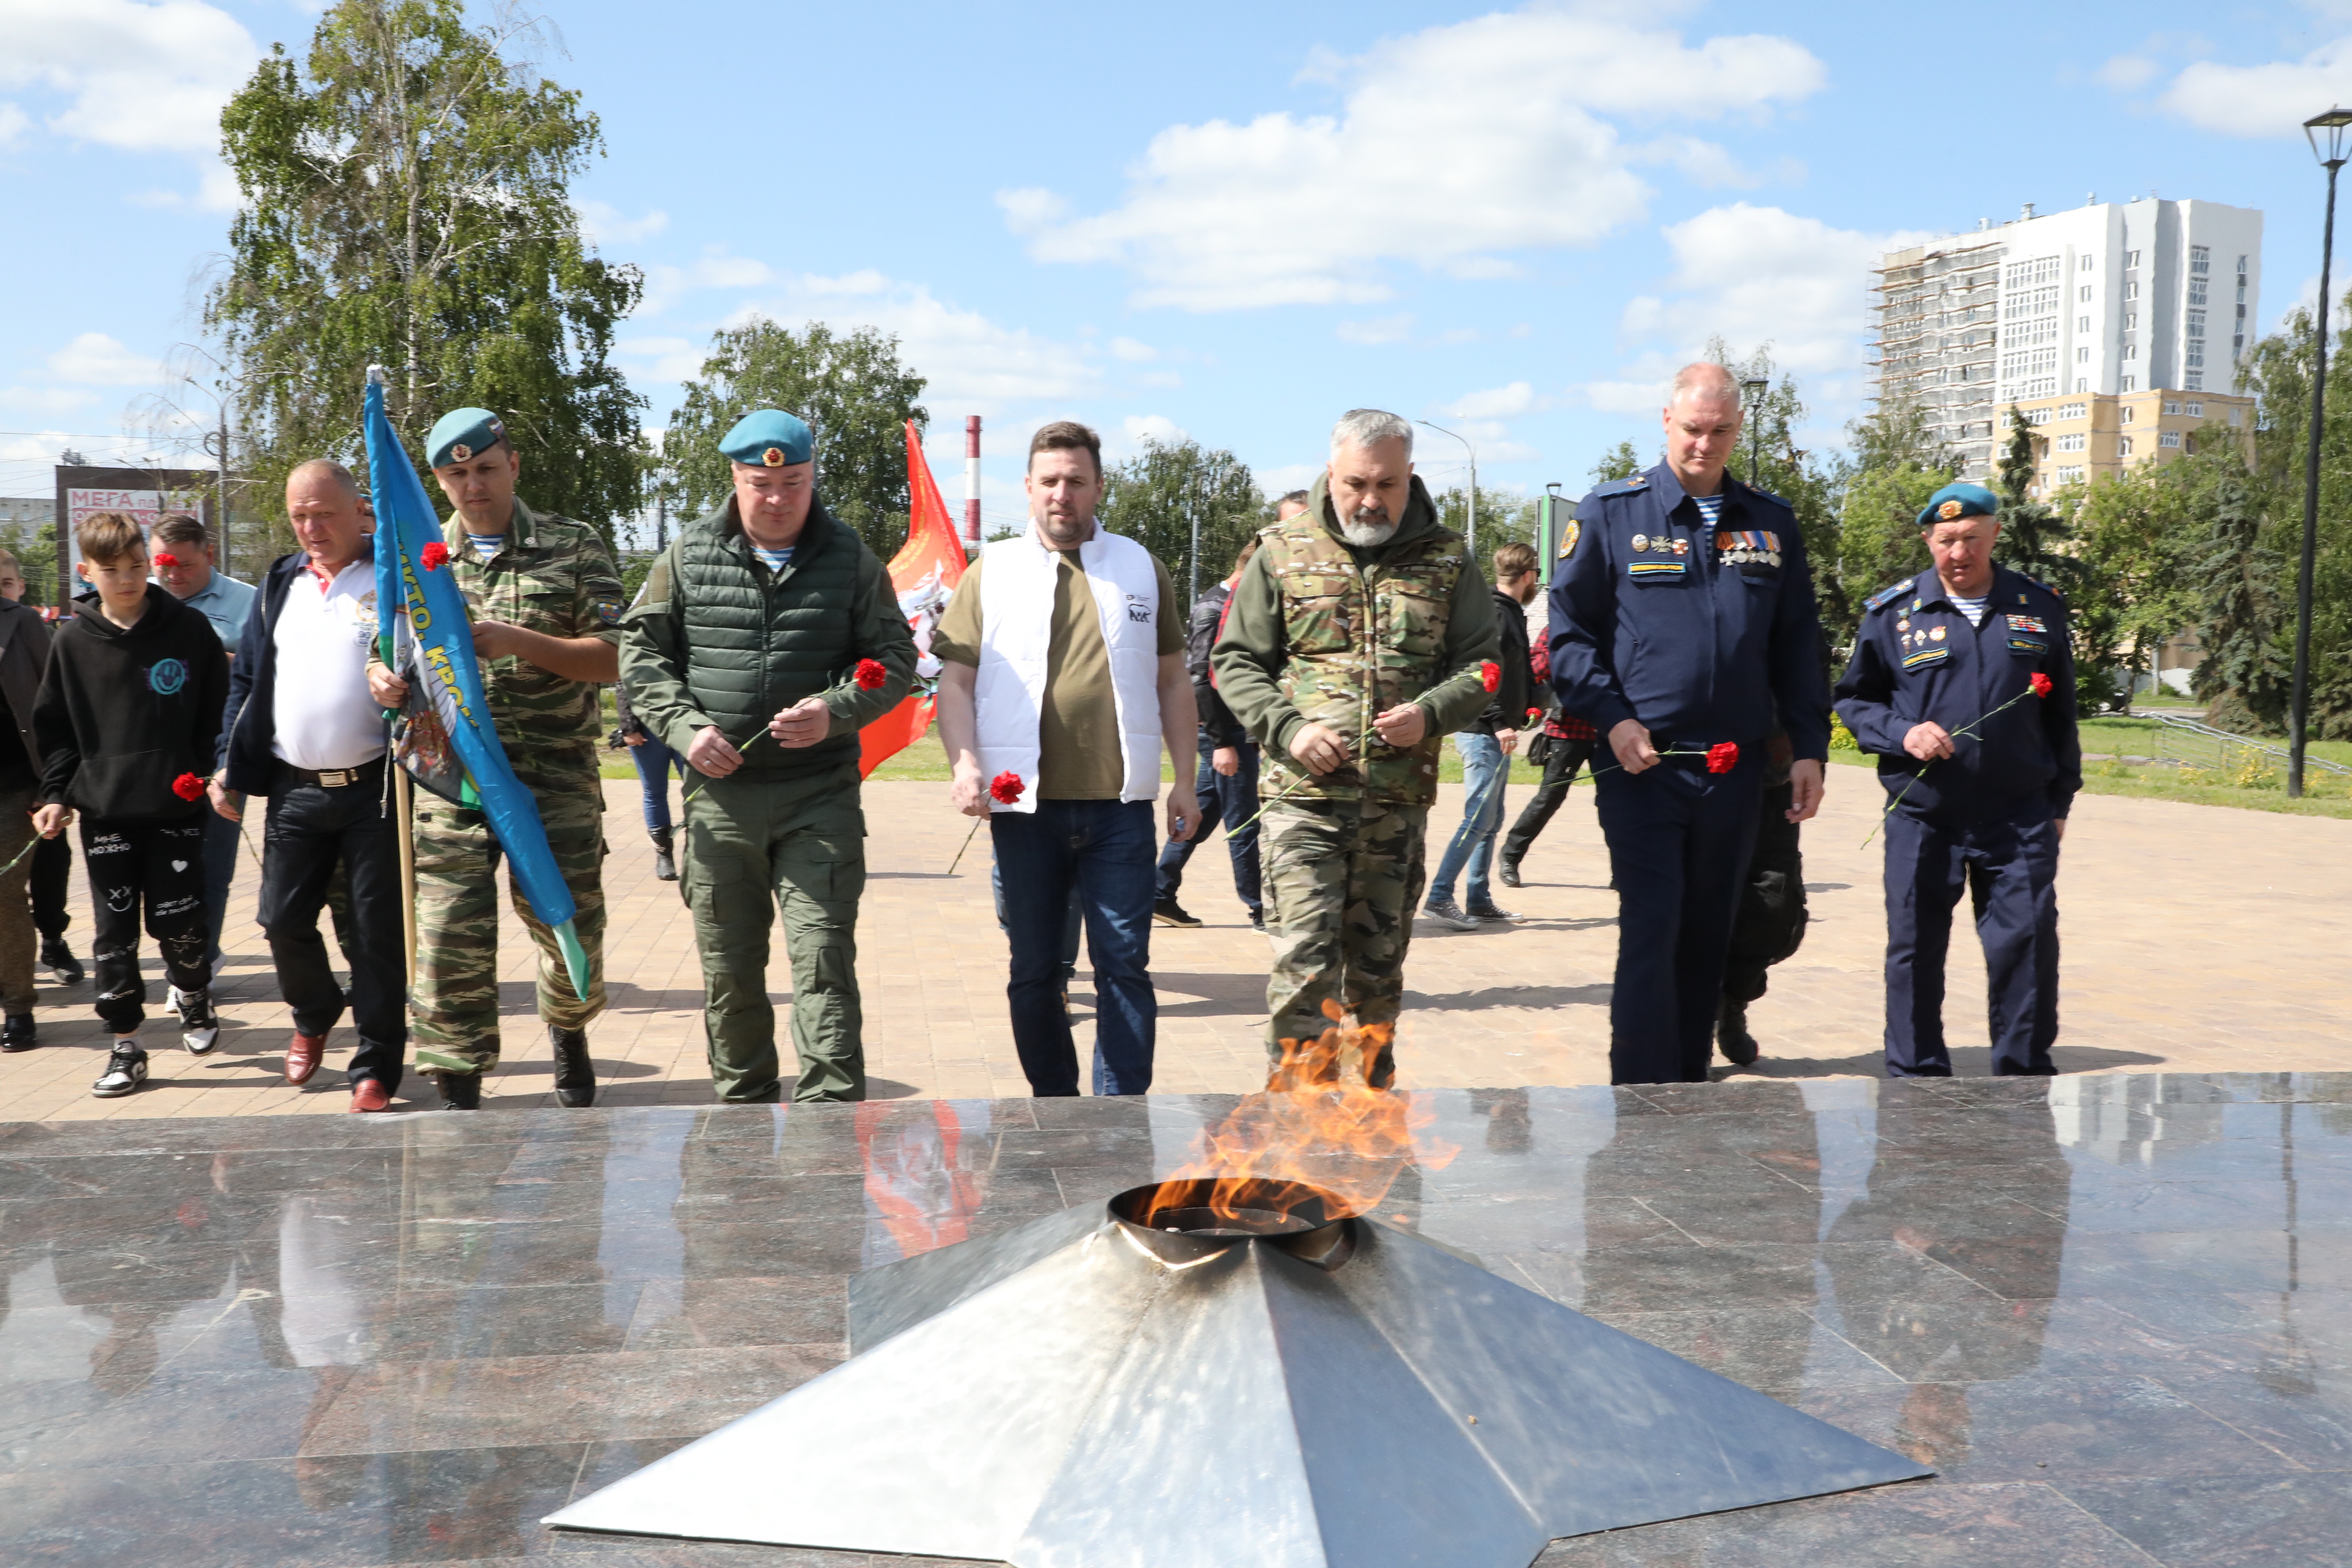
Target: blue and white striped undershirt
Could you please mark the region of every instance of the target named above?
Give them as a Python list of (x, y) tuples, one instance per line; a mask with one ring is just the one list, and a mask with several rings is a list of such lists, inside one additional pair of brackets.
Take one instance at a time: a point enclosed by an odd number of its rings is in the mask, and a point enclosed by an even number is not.
[(772, 572), (781, 572), (791, 563), (794, 547), (789, 546), (779, 549), (771, 549), (750, 542), (751, 552)]
[(1972, 598), (1966, 598), (1948, 593), (1944, 595), (1953, 606), (1969, 618), (1972, 626), (1981, 626), (1988, 610), (1990, 595)]
[(1714, 496), (1692, 498), (1698, 509), (1707, 529), (1712, 530), (1718, 526), (1724, 498), (1719, 490)]

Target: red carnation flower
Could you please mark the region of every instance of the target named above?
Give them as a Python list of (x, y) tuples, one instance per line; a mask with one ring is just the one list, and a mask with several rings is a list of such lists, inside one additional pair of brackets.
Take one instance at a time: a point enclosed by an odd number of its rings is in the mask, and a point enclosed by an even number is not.
[(1008, 770), (999, 773), (990, 784), (989, 792), (992, 799), (1001, 804), (1009, 805), (1016, 803), (1022, 798), (1024, 788), (1022, 779), (1017, 773)]
[(1498, 690), (1500, 679), (1500, 668), (1495, 661), (1484, 661), (1481, 666), (1482, 685), (1485, 690), (1491, 693)]
[(176, 556), (169, 552), (159, 552), (153, 556), (153, 564), (160, 569), (172, 569), (180, 565), (180, 561)]
[(1722, 742), (1711, 746), (1706, 754), (1706, 765), (1708, 772), (1715, 774), (1727, 773), (1735, 769), (1738, 763), (1739, 748), (1735, 742)]
[(1538, 718), (1543, 710), (1536, 707), (1531, 707), (1527, 710), (1526, 716), (1527, 720), (1531, 722)]
[(203, 778), (193, 773), (184, 773), (175, 779), (172, 786), (173, 792), (180, 798), (192, 802), (200, 798), (206, 793), (206, 784)]
[(2036, 671), (2032, 673), (2030, 678), (2032, 690), (2037, 697), (2047, 698), (2053, 690), (2053, 683), (2047, 674)]
[(856, 665), (854, 675), (855, 683), (860, 689), (870, 690), (877, 689), (884, 685), (887, 678), (887, 668), (880, 661), (870, 658), (863, 658)]
[(433, 541), (426, 543), (420, 552), (422, 565), (428, 571), (437, 570), (448, 561), (450, 552), (442, 541)]

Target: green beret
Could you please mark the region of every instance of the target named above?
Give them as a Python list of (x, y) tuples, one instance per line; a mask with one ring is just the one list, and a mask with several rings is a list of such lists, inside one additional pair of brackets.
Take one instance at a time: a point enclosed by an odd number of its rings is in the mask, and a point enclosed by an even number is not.
[(504, 424), (495, 414), (482, 408), (467, 407), (447, 412), (434, 424), (426, 438), (427, 467), (433, 468), (469, 460), (504, 439)]
[(719, 443), (721, 452), (735, 462), (756, 467), (780, 467), (810, 463), (814, 456), (814, 439), (809, 426), (800, 418), (780, 410), (759, 409), (742, 417)]
[(1917, 525), (1924, 531), (1937, 522), (1980, 515), (1992, 516), (1997, 514), (2000, 503), (1992, 492), (1981, 486), (1967, 483), (1953, 483), (1937, 491), (1918, 515)]

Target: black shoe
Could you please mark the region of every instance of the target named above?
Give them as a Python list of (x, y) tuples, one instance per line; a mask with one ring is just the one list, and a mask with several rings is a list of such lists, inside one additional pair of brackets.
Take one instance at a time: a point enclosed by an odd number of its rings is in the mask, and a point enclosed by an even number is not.
[(481, 1098), (481, 1078), (479, 1073), (461, 1073), (442, 1069), (430, 1073), (438, 1089), (441, 1106), (443, 1110), (472, 1110), (479, 1109)]
[(62, 936), (43, 939), (39, 962), (51, 969), (56, 979), (61, 984), (71, 984), (81, 983), (85, 977), (85, 970), (79, 961), (73, 955), (68, 943)]
[(569, 1108), (592, 1107), (595, 1095), (595, 1082), (584, 1030), (550, 1026), (550, 1037), (555, 1058), (554, 1087), (561, 1105)]
[(0, 1026), (0, 1052), (17, 1052), (33, 1048), (37, 1043), (34, 1014), (8, 1014)]
[(1514, 862), (1507, 862), (1500, 867), (1498, 875), (1500, 880), (1505, 886), (1516, 889), (1523, 885), (1517, 864)]
[(1469, 904), (1465, 912), (1473, 919), (1481, 921), (1497, 921), (1510, 923), (1519, 923), (1524, 917), (1500, 908), (1490, 901)]
[(112, 1051), (106, 1072), (94, 1083), (91, 1093), (98, 1098), (118, 1098), (131, 1094), (147, 1079), (149, 1068), (147, 1052), (137, 1047), (117, 1045)]
[(1249, 924), (1255, 930), (1263, 932), (1265, 929), (1265, 918), (1262, 910), (1249, 911), (1248, 916)]
[(193, 1056), (208, 1054), (217, 1042), (219, 1026), (209, 987), (193, 992), (184, 992), (171, 985), (168, 989), (169, 997), (180, 1021), (183, 1045)]
[(1439, 898), (1433, 897), (1424, 901), (1423, 913), (1439, 923), (1458, 931), (1475, 930), (1479, 922), (1477, 919), (1465, 911), (1451, 898)]
[(650, 836), (656, 849), (655, 872), (657, 880), (677, 881), (678, 877), (674, 859), (673, 828), (651, 831)]
[(1723, 1057), (1734, 1066), (1745, 1067), (1752, 1064), (1759, 1055), (1759, 1044), (1748, 1031), (1746, 1023), (1746, 1004), (1726, 997), (1720, 1003), (1717, 1033), (1717, 1047)]
[(1159, 923), (1179, 928), (1199, 928), (1204, 923), (1182, 909), (1173, 897), (1155, 900), (1152, 912), (1154, 921)]

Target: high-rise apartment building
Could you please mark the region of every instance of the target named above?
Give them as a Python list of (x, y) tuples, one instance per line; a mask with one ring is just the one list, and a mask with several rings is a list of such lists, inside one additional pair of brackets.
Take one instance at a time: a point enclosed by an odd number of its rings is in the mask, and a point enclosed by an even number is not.
[(2123, 395), (2152, 391), (2231, 393), (2258, 313), (2262, 213), (2209, 202), (2147, 197), (2037, 216), (2030, 205), (2017, 220), (1886, 254), (1875, 272), (1876, 394), (1882, 404), (1907, 398), (1927, 411), (1932, 434), (1963, 460), (1963, 478), (1990, 479), (1997, 458), (1999, 415), (2010, 406), (2070, 395)]

